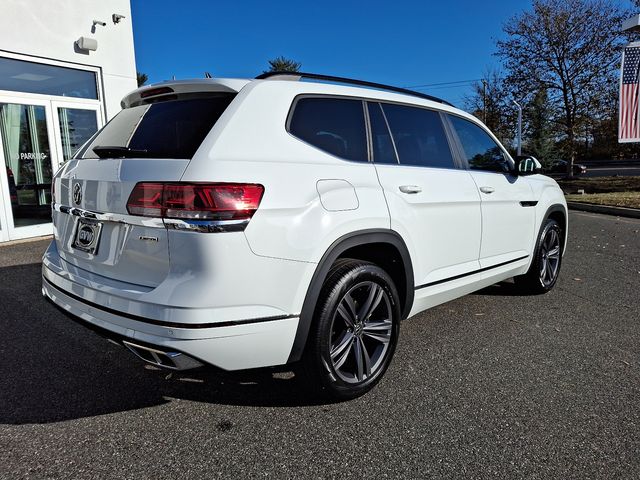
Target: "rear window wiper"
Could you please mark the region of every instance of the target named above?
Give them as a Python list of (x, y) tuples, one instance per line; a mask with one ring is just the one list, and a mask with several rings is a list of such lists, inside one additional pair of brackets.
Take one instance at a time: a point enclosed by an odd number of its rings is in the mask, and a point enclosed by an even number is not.
[(149, 150), (143, 149), (136, 149), (128, 147), (122, 146), (96, 146), (91, 149), (100, 158), (129, 158), (136, 157), (147, 156)]

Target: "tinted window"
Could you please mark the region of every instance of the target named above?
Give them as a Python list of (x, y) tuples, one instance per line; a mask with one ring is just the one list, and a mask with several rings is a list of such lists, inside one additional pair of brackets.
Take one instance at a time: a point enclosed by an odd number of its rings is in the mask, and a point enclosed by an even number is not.
[[(122, 110), (102, 129), (82, 154), (83, 158), (113, 157), (192, 158), (204, 138), (232, 100), (235, 94), (220, 94), (212, 97), (180, 99), (136, 106)], [(104, 147), (115, 147), (110, 150)], [(101, 151), (100, 156), (95, 151)]]
[(359, 100), (328, 98), (302, 98), (296, 103), (290, 124), (290, 132), (297, 137), (326, 152), (345, 159), (357, 161), (368, 161), (363, 103)]
[(374, 161), (378, 163), (398, 164), (395, 152), (390, 133), (387, 127), (381, 108), (380, 104), (368, 102), (368, 106), (369, 118), (371, 127)]
[(510, 169), (510, 165), (503, 152), (499, 146), (483, 129), (471, 122), (456, 116), (450, 116), (451, 121), (456, 131), (471, 169), (502, 172), (508, 172)]
[(439, 113), (428, 109), (389, 104), (383, 104), (383, 109), (392, 133), (400, 164), (442, 168), (454, 168), (454, 162)]

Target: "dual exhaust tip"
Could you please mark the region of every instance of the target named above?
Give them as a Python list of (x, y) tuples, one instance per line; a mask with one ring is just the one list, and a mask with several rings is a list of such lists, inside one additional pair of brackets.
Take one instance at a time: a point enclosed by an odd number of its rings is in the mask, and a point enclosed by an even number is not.
[(171, 370), (186, 370), (196, 368), (202, 366), (202, 363), (180, 352), (169, 351), (165, 351), (137, 344), (123, 339), (121, 343), (130, 351), (139, 358), (145, 362), (159, 367)]

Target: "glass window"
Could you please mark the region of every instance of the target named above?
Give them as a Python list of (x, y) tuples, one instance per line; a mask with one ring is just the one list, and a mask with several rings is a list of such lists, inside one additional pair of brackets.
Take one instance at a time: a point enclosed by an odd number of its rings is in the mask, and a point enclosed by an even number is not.
[(17, 227), (51, 222), (51, 189), (52, 167), (48, 137), (45, 107), (38, 105), (0, 103), (0, 133), (2, 140), (4, 158), (6, 170), (14, 224)]
[(58, 108), (58, 114), (63, 155), (64, 162), (69, 160), (85, 142), (89, 140), (93, 134), (97, 131), (97, 122), (96, 111), (92, 110), (69, 108)]
[(387, 126), (379, 103), (368, 102), (368, 109), (372, 135), (373, 153), (375, 163), (398, 164), (390, 133)]
[(331, 98), (301, 98), (296, 104), (290, 123), (290, 132), (297, 137), (326, 152), (345, 159), (356, 161), (368, 161), (363, 102), (358, 100)]
[(439, 113), (428, 109), (391, 104), (383, 104), (383, 109), (392, 133), (400, 164), (441, 168), (456, 168)]
[(235, 96), (235, 94), (217, 94), (209, 97), (180, 99), (140, 105), (122, 110), (102, 129), (87, 148), (79, 154), (84, 158), (117, 158), (121, 157), (144, 158), (192, 158), (200, 144)]
[(510, 164), (499, 145), (480, 127), (469, 121), (456, 116), (451, 115), (449, 116), (461, 143), (470, 168), (476, 170), (494, 171), (506, 173), (510, 171)]
[(5, 90), (30, 93), (94, 99), (98, 99), (96, 76), (94, 72), (6, 58), (0, 58), (0, 90)]

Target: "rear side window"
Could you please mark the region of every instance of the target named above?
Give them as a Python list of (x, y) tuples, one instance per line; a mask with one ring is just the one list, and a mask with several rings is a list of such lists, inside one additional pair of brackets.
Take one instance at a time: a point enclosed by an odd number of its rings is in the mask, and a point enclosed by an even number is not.
[(369, 119), (371, 127), (373, 154), (373, 159), (375, 163), (398, 164), (395, 152), (392, 139), (389, 131), (379, 103), (368, 102), (368, 107)]
[(391, 131), (399, 159), (400, 164), (407, 165), (441, 168), (456, 168), (439, 112), (431, 110), (392, 104), (383, 104), (383, 109)]
[(118, 158), (123, 157), (146, 158), (165, 158), (188, 159), (192, 158), (204, 138), (236, 95), (224, 93), (196, 98), (183, 98), (136, 106), (122, 110), (98, 133), (82, 153), (81, 158)]
[(310, 97), (299, 99), (296, 103), (290, 122), (289, 130), (294, 136), (324, 151), (341, 158), (354, 161), (368, 161), (367, 146), (363, 104), (361, 100)]
[(449, 117), (461, 143), (470, 168), (476, 170), (492, 171), (505, 173), (510, 171), (510, 164), (501, 148), (483, 129), (471, 122), (459, 117), (450, 115)]

